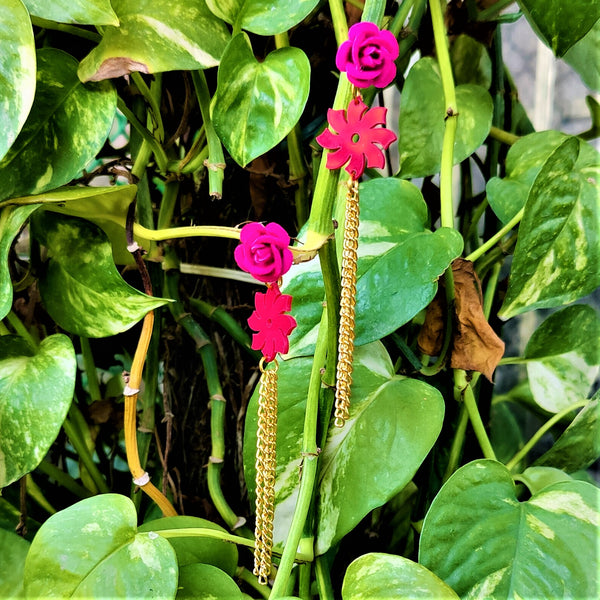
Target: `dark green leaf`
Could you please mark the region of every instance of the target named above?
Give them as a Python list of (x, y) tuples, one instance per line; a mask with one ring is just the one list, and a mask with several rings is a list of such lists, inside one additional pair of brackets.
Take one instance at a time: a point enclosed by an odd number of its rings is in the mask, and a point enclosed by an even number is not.
[(552, 50), (556, 56), (561, 57), (578, 41), (586, 35), (600, 17), (600, 2), (596, 0), (571, 0), (567, 4), (561, 0), (517, 0), (528, 21), (536, 33)]
[(127, 330), (144, 317), (147, 312), (165, 304), (168, 300), (147, 296), (128, 285), (120, 276), (113, 262), (111, 247), (104, 233), (96, 226), (90, 222), (41, 210), (32, 221), (32, 233), (48, 250), (49, 260), (39, 282), (42, 299), (48, 312), (59, 325), (69, 332), (88, 337), (103, 337)]
[[(506, 160), (506, 176), (502, 178), (494, 177), (489, 180), (486, 188), (488, 200), (495, 213), (502, 222), (506, 224), (524, 207), (534, 182), (547, 159), (569, 136), (553, 130), (530, 134), (518, 140), (509, 150)], [(588, 144), (580, 140), (579, 153), (573, 169), (582, 177), (589, 177), (589, 170), (594, 168), (598, 161), (598, 153)]]
[(549, 450), (534, 462), (537, 466), (551, 466), (562, 469), (569, 474), (588, 467), (600, 457), (600, 391), (595, 394), (593, 398), (581, 411)]
[(570, 136), (547, 159), (532, 185), (521, 222), (506, 297), (499, 313), (502, 318), (508, 318), (528, 310), (561, 306), (582, 297), (594, 290), (600, 283), (600, 246), (598, 226), (599, 212), (598, 182), (600, 178), (600, 165), (590, 166), (580, 170), (574, 170), (579, 153), (580, 141)]
[[(426, 57), (420, 60), (411, 68), (406, 80), (401, 99), (399, 127), (400, 169), (399, 176), (405, 178), (421, 177), (439, 172), (446, 115), (446, 109), (441, 78), (437, 64), (434, 59)], [(457, 134), (454, 147), (454, 163), (456, 164), (466, 159), (483, 143), (489, 132), (492, 122), (493, 103), (489, 94), (485, 89), (476, 85), (466, 84), (456, 87), (456, 95), (458, 111)]]
[(600, 348), (598, 344), (600, 337), (600, 317), (592, 307), (585, 305), (573, 305), (551, 314), (533, 333), (524, 351), (531, 390), (538, 405), (550, 412), (557, 412), (582, 399), (586, 398), (599, 370), (600, 360)]
[(2, 57), (0, 64), (0, 126), (2, 133), (0, 137), (0, 160), (3, 158), (17, 137), (26, 120), (34, 99), (35, 87), (36, 61), (34, 40), (32, 28), (28, 13), (21, 0), (5, 0), (2, 4), (2, 18), (0, 22), (0, 53)]
[(441, 600), (458, 600), (458, 595), (433, 573), (421, 565), (403, 557), (389, 554), (371, 553), (359, 557), (350, 564), (345, 575), (342, 590), (342, 600), (365, 600), (404, 599), (409, 600), (421, 598)]
[(579, 481), (564, 482), (551, 485), (525, 502), (517, 501), (512, 476), (502, 464), (490, 460), (479, 460), (462, 467), (444, 485), (434, 500), (425, 518), (420, 541), (419, 562), (439, 576), (462, 597), (471, 599), (506, 598), (594, 598), (597, 590), (596, 556), (599, 490), (593, 486)]
[(494, 401), (491, 406), (490, 423), (490, 440), (497, 458), (502, 462), (506, 462), (512, 458), (523, 446), (526, 440), (521, 422), (523, 410), (520, 406), (510, 401), (505, 400), (503, 401)]
[(230, 37), (227, 27), (208, 10), (205, 0), (188, 0), (174, 3), (168, 0), (112, 0), (112, 4), (120, 22), (120, 27), (106, 27), (102, 40), (80, 63), (78, 74), (82, 81), (96, 81), (126, 75), (133, 71), (152, 73), (175, 70), (188, 70), (209, 68), (217, 65)]
[(570, 65), (580, 76), (585, 85), (595, 91), (600, 91), (600, 62), (596, 59), (600, 54), (600, 20), (598, 20), (589, 32), (569, 49), (563, 57), (564, 61)]
[(22, 338), (10, 335), (0, 336), (0, 446), (0, 489), (30, 472), (39, 464), (56, 438), (72, 401), (76, 372), (75, 352), (68, 336), (57, 334), (44, 339), (37, 351), (32, 350)]
[(53, 0), (49, 2), (48, 0), (23, 0), (29, 11), (32, 15), (46, 19), (64, 23), (71, 23), (97, 25), (119, 25), (119, 21), (111, 6), (110, 0)]
[(258, 62), (254, 56), (248, 36), (242, 32), (232, 39), (223, 55), (218, 74), (218, 84), (213, 106), (213, 123), (224, 145), (238, 164), (244, 166), (276, 145), (285, 137), (298, 121), (308, 97), (310, 74), (310, 64), (305, 54), (297, 48), (289, 47), (276, 50), (267, 55), (263, 62)]
[(533, 466), (528, 468), (522, 473), (514, 477), (515, 481), (521, 482), (526, 485), (530, 493), (534, 495), (541, 491), (545, 488), (556, 483), (566, 481), (572, 481), (574, 480), (561, 470), (551, 467)]
[[(443, 227), (433, 234), (426, 229), (428, 214), (426, 205), (419, 190), (410, 182), (392, 178), (381, 178), (362, 183), (360, 187), (361, 211), (359, 234), (356, 321), (356, 345), (363, 345), (379, 339), (392, 332), (412, 318), (432, 300), (437, 290), (437, 279), (462, 250), (462, 238), (454, 231)], [(284, 281), (284, 291), (294, 297), (293, 310), (299, 324), (290, 339), (290, 356), (298, 356), (313, 353), (324, 294), (322, 280), (317, 260), (294, 266)], [(343, 245), (339, 239), (338, 249)]]
[(274, 35), (285, 32), (302, 21), (319, 4), (318, 0), (297, 0), (293, 2), (286, 0), (207, 0), (207, 4), (213, 13), (230, 24), (234, 25), (234, 30), (243, 29), (264, 36)]
[(27, 219), (40, 205), (25, 206), (17, 207), (12, 206), (6, 207), (0, 212), (0, 319), (2, 319), (8, 314), (12, 307), (13, 291), (8, 264), (8, 255), (14, 239)]
[(244, 596), (231, 577), (216, 567), (208, 564), (190, 564), (180, 569), (177, 595), (177, 599), (204, 600), (242, 600)]
[(20, 536), (14, 533), (0, 529), (0, 562), (3, 566), (0, 570), (0, 598), (5, 599), (22, 597), (23, 589), (23, 574), (25, 561), (29, 548), (30, 544)]
[[(235, 574), (238, 560), (237, 546), (227, 542), (209, 538), (191, 537), (183, 538), (168, 538), (176, 553), (179, 567), (200, 563), (211, 565), (232, 576)], [(146, 522), (139, 527), (138, 532), (160, 531), (166, 529), (205, 528), (226, 532), (226, 530), (210, 521), (196, 517), (186, 516), (177, 516), (158, 519)]]
[(471, 37), (465, 34), (460, 34), (453, 40), (451, 48), (451, 58), (455, 83), (456, 85), (467, 84), (475, 84), (489, 90), (492, 77), (492, 67), (491, 60), (485, 46)]
[(76, 177), (95, 156), (105, 142), (114, 118), (116, 107), (116, 92), (109, 82), (84, 86), (77, 78), (77, 60), (62, 51), (50, 48), (38, 50), (37, 58), (38, 64), (36, 93), (32, 109), (18, 137), (0, 164), (0, 199), (38, 193), (64, 185)]
[(46, 598), (50, 596), (66, 598), (174, 598), (177, 590), (177, 564), (174, 551), (167, 541), (156, 534), (136, 532), (137, 517), (134, 505), (127, 497), (116, 494), (105, 494), (86, 499), (50, 517), (42, 526), (32, 542), (25, 566), (25, 591), (28, 598)]

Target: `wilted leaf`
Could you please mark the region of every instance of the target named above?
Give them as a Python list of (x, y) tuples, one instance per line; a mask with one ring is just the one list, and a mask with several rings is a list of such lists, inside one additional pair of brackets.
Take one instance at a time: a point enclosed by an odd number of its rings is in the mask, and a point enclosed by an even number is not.
[[(451, 368), (479, 371), (491, 381), (495, 369), (504, 353), (504, 343), (490, 326), (483, 312), (483, 300), (480, 281), (474, 270), (472, 262), (459, 258), (453, 261), (452, 266), (455, 296), (455, 328), (451, 346)], [(440, 292), (427, 310), (425, 322), (419, 335), (418, 342), (422, 351), (431, 356), (438, 354), (442, 348), (444, 333), (445, 314), (442, 307), (446, 304)]]
[(76, 367), (75, 353), (70, 339), (61, 333), (44, 339), (36, 352), (19, 336), (5, 335), (0, 338), (0, 489), (32, 471), (39, 464), (56, 438), (71, 404), (75, 385)]

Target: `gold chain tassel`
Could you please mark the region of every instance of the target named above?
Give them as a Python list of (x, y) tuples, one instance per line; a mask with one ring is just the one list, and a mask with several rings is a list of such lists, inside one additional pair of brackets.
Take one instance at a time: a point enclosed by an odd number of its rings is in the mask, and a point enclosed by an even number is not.
[(348, 183), (348, 191), (346, 196), (341, 278), (340, 319), (338, 346), (338, 359), (336, 375), (335, 408), (335, 425), (342, 428), (349, 416), (350, 394), (352, 379), (354, 341), (357, 258), (359, 218), (359, 184), (357, 180), (351, 178)]
[(262, 585), (266, 585), (271, 574), (272, 562), (273, 528), (275, 492), (277, 417), (277, 371), (278, 367), (277, 360), (273, 361), (273, 369), (266, 368), (264, 357), (260, 363), (261, 375), (259, 391), (258, 421), (257, 428), (256, 477), (256, 516), (255, 531), (254, 574)]

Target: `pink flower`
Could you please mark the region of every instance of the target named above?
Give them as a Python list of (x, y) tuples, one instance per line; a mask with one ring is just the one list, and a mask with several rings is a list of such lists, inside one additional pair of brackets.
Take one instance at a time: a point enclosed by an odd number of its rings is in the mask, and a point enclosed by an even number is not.
[(355, 97), (349, 104), (347, 111), (329, 109), (327, 114), (329, 125), (337, 134), (326, 128), (316, 139), (319, 144), (325, 148), (336, 151), (327, 154), (327, 168), (332, 169), (339, 168), (348, 162), (345, 168), (354, 179), (358, 179), (364, 171), (365, 166), (381, 168), (385, 166), (385, 158), (383, 152), (376, 144), (380, 145), (383, 149), (387, 149), (391, 143), (397, 139), (393, 132), (385, 128), (375, 129), (376, 125), (384, 125), (387, 109), (382, 107), (368, 108), (360, 98)]
[(346, 71), (349, 82), (360, 88), (366, 88), (372, 85), (381, 88), (386, 87), (394, 80), (396, 73), (395, 61), (399, 54), (398, 42), (390, 31), (380, 30), (374, 23), (366, 22), (360, 22), (352, 26), (349, 30), (349, 39), (341, 44), (336, 55), (336, 65), (340, 71)]
[(289, 249), (290, 237), (282, 227), (276, 223), (270, 223), (266, 225), (254, 222), (245, 225), (241, 230), (240, 239), (240, 244), (235, 248), (234, 257), (239, 267), (250, 274), (258, 280), (266, 283), (275, 282), (290, 269), (292, 262), (292, 253)]
[(292, 296), (281, 293), (277, 285), (273, 284), (268, 289), (266, 293), (255, 293), (255, 310), (247, 321), (251, 329), (257, 332), (253, 335), (251, 348), (255, 350), (261, 350), (267, 362), (272, 361), (278, 352), (285, 354), (289, 351), (289, 342), (288, 337), (297, 324), (293, 317), (283, 313), (291, 311)]

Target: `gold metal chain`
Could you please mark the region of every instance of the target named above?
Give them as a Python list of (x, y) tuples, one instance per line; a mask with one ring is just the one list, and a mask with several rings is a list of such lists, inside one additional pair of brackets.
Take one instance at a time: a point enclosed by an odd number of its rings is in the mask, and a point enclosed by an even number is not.
[(260, 363), (261, 375), (259, 391), (258, 419), (257, 430), (256, 475), (256, 516), (255, 531), (254, 574), (262, 585), (267, 585), (272, 568), (273, 526), (275, 491), (277, 416), (277, 371), (278, 367), (277, 360), (273, 361), (273, 368), (266, 368), (264, 357)]
[(348, 191), (346, 196), (341, 278), (340, 317), (340, 322), (338, 344), (338, 360), (336, 374), (335, 409), (335, 425), (342, 428), (349, 416), (350, 394), (352, 379), (354, 341), (357, 258), (359, 218), (359, 184), (357, 180), (351, 178), (348, 183)]

